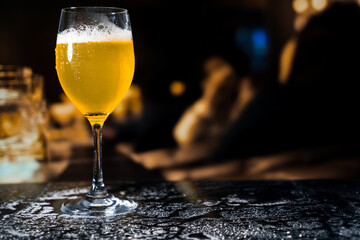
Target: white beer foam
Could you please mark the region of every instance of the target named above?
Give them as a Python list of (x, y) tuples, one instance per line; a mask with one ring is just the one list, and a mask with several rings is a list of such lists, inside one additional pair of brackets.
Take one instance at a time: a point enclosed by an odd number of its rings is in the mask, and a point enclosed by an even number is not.
[(66, 43), (82, 43), (91, 42), (114, 41), (121, 41), (132, 40), (132, 34), (130, 30), (126, 30), (118, 27), (112, 23), (107, 23), (105, 24), (100, 24), (96, 26), (89, 26), (85, 25), (78, 28), (70, 28), (58, 33), (57, 38), (57, 44)]

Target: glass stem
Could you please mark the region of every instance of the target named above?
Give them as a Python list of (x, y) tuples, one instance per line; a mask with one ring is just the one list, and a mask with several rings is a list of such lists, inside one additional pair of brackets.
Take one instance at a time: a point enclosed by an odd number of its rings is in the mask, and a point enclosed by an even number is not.
[(102, 124), (96, 123), (95, 122), (92, 126), (92, 130), (94, 145), (93, 171), (92, 185), (87, 197), (94, 198), (102, 198), (107, 196), (108, 194), (103, 181), (102, 160), (102, 137), (101, 132), (102, 128)]

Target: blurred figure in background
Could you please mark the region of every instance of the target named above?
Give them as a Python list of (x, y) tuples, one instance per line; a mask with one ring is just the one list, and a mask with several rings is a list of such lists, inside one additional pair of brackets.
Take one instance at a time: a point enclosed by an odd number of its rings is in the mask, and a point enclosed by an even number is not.
[[(227, 131), (219, 146), (211, 145), (213, 149), (196, 147), (192, 151), (188, 150), (188, 159), (201, 157), (195, 154), (204, 151), (208, 162), (204, 166), (182, 165), (187, 162), (180, 158), (173, 152), (161, 152), (133, 156), (135, 160), (149, 168), (162, 167), (165, 178), (172, 180), (215, 178), (236, 179), (270, 179), (320, 178), (357, 176), (359, 172), (358, 161), (360, 155), (357, 150), (359, 142), (360, 130), (359, 126), (360, 116), (357, 112), (360, 101), (360, 74), (358, 68), (360, 64), (360, 35), (358, 30), (360, 26), (360, 9), (357, 4), (347, 3), (339, 3), (332, 6), (322, 13), (310, 19), (305, 28), (293, 39), (286, 46), (283, 53), (279, 78), (279, 85), (258, 93), (246, 107)], [(207, 119), (202, 116), (212, 116), (212, 111), (205, 111), (200, 98), (184, 115), (175, 129), (175, 137), (181, 145), (194, 142), (201, 136), (201, 127), (197, 126), (199, 119)], [(221, 136), (210, 127), (206, 135)], [(215, 115), (221, 111), (212, 105), (216, 110)], [(205, 90), (202, 99), (207, 99)], [(182, 132), (181, 128), (191, 130)], [(223, 68), (222, 73), (229, 71)], [(224, 129), (229, 128), (225, 124)]]
[[(321, 14), (312, 18), (296, 38), (289, 41), (284, 49), (279, 78), (281, 85), (260, 93), (247, 107), (241, 116), (232, 127), (213, 157), (218, 160), (233, 159), (246, 159), (256, 156), (262, 156), (286, 152), (297, 151), (286, 155), (278, 161), (271, 162), (271, 158), (256, 166), (260, 169), (280, 168), (284, 165), (296, 162), (306, 166), (298, 167), (298, 172), (281, 173), (282, 177), (288, 178), (317, 177), (347, 177), (352, 174), (356, 176), (354, 164), (349, 165), (352, 171), (344, 170), (346, 158), (359, 154), (355, 151), (359, 141), (360, 130), (359, 125), (360, 118), (357, 110), (360, 103), (360, 75), (359, 71), (360, 37), (359, 31), (360, 23), (360, 7), (354, 3), (335, 4)], [(332, 160), (330, 156), (344, 156), (340, 160), (344, 165), (330, 167), (325, 166)], [(319, 160), (324, 160), (322, 168), (315, 167)], [(256, 169), (253, 164), (252, 171)]]
[(133, 159), (149, 168), (167, 167), (196, 162), (205, 159), (210, 156), (211, 150), (220, 143), (222, 137), (226, 132), (228, 128), (254, 94), (254, 90), (251, 81), (247, 76), (248, 72), (248, 62), (244, 52), (234, 50), (230, 53), (219, 50), (207, 56), (204, 61), (203, 66), (202, 94), (200, 98), (193, 103), (183, 114), (174, 127), (173, 135), (178, 147), (172, 148), (164, 148), (157, 150), (147, 151), (143, 153), (137, 153), (128, 149), (123, 145), (120, 146), (120, 151), (130, 154)]
[(218, 52), (220, 53), (215, 53), (206, 58), (203, 68), (204, 74), (204, 78), (202, 82), (202, 88), (203, 94), (194, 104), (189, 107), (177, 123), (173, 133), (177, 143), (182, 146), (213, 140), (218, 141), (226, 131), (229, 125), (239, 113), (245, 104), (252, 98), (253, 90), (250, 79), (244, 76), (248, 73), (247, 63), (242, 59), (246, 59), (241, 52), (235, 51), (231, 54)]
[(360, 7), (356, 4), (335, 4), (320, 15), (313, 17), (295, 40), (291, 40), (284, 53), (294, 57), (288, 61), (283, 61), (283, 68), (280, 72), (280, 79), (281, 85), (260, 94), (247, 108), (243, 115), (239, 118), (220, 148), (215, 157), (221, 159), (236, 158), (244, 158), (295, 149), (350, 143), (357, 139), (360, 130), (358, 126), (359, 118), (356, 109), (360, 102), (359, 94), (360, 86), (359, 82), (360, 76), (358, 68), (360, 61), (358, 57), (360, 53), (360, 36), (357, 30), (360, 26)]

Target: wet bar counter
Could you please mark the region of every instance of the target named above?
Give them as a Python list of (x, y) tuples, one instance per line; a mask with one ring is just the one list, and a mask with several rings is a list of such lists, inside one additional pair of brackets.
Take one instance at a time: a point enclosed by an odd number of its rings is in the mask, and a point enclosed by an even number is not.
[(59, 214), (61, 203), (66, 199), (74, 199), (86, 193), (88, 189), (88, 182), (61, 182), (42, 184), (18, 184), (0, 185), (0, 239), (80, 239), (116, 238), (121, 239), (241, 239), (245, 238), (266, 239), (335, 239), (360, 238), (360, 182), (356, 181), (316, 180), (312, 181), (220, 181), (182, 182), (114, 182), (108, 185), (110, 191), (121, 197), (135, 200), (140, 206), (131, 214), (114, 218), (95, 217), (91, 218), (76, 218)]

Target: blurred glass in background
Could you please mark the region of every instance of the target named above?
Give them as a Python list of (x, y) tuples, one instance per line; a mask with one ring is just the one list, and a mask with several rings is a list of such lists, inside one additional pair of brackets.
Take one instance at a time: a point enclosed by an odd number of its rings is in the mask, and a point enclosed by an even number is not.
[(46, 104), (43, 95), (43, 78), (41, 75), (33, 74), (31, 68), (27, 67), (8, 65), (0, 65), (0, 182), (14, 182), (15, 180), (20, 182), (35, 178), (34, 174), (40, 165), (39, 161), (43, 161), (46, 157), (44, 134), (46, 118)]

